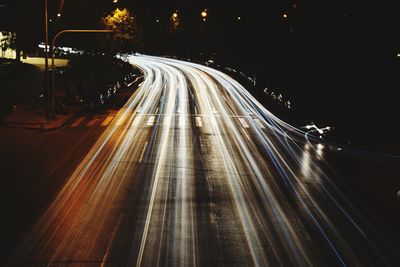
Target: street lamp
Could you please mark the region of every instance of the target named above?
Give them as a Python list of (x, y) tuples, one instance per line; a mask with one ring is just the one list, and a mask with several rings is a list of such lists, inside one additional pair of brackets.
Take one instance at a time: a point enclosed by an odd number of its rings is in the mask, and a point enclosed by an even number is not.
[(206, 21), (206, 19), (208, 15), (207, 9), (204, 9), (200, 14), (203, 21)]
[(44, 86), (44, 90), (45, 102), (46, 108), (45, 106), (46, 114), (46, 118), (49, 119), (50, 117), (50, 104), (49, 91), (48, 72), (48, 56), (49, 42), (48, 23), (48, 0), (45, 0), (45, 5), (44, 9), (45, 17), (45, 63), (45, 69)]
[(201, 14), (202, 18), (206, 18), (208, 14), (207, 13), (205, 10), (201, 12)]

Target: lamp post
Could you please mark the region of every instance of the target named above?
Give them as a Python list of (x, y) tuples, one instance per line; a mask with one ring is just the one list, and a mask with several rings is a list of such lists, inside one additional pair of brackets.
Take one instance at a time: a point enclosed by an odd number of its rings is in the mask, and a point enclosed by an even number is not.
[(203, 21), (205, 22), (208, 15), (207, 9), (204, 9), (200, 14)]
[(51, 65), (52, 67), (52, 75), (51, 88), (49, 93), (50, 103), (51, 115), (53, 115), (54, 109), (55, 100), (54, 99), (53, 94), (55, 86), (55, 74), (54, 70), (55, 48), (55, 44), (56, 40), (61, 34), (66, 33), (110, 33), (114, 31), (110, 30), (91, 30), (85, 29), (83, 30), (65, 30), (61, 31), (55, 35), (52, 41), (51, 49), (52, 53)]
[(45, 106), (46, 114), (46, 118), (49, 119), (50, 117), (50, 100), (49, 95), (48, 68), (48, 51), (49, 45), (48, 20), (48, 0), (45, 0), (45, 7), (44, 11), (45, 15), (45, 69), (44, 86)]

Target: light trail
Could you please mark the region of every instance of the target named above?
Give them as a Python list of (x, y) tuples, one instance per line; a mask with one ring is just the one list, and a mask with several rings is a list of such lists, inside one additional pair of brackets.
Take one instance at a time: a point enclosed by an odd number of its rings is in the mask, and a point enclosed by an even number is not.
[(114, 119), (108, 116), (103, 124), (109, 126), (59, 192), (33, 229), (18, 253), (17, 263), (78, 264), (144, 266), (171, 265), (175, 266), (244, 265), (264, 266), (287, 265), (301, 266), (322, 265), (359, 265), (375, 263), (389, 265), (389, 261), (375, 243), (375, 231), (360, 212), (340, 191), (325, 170), (324, 146), (314, 146), (304, 139), (305, 132), (286, 123), (275, 116), (264, 107), (242, 86), (226, 74), (202, 65), (170, 59), (147, 56), (129, 56), (130, 63), (141, 69), (145, 77), (144, 81)]

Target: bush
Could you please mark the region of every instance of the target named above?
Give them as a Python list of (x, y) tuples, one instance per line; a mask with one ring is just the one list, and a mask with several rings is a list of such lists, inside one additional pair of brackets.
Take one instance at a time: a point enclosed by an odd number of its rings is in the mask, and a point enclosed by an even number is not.
[(72, 98), (76, 99), (85, 105), (90, 107), (91, 109), (98, 104), (104, 104), (111, 95), (115, 94), (124, 81), (125, 77), (134, 71), (134, 68), (128, 63), (114, 57), (95, 55), (86, 55), (73, 58), (69, 61), (65, 75), (68, 83), (68, 88), (67, 95)]

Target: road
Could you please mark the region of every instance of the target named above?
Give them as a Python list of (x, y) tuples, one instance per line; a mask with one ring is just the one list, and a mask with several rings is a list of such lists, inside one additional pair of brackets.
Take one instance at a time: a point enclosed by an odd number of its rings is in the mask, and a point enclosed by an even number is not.
[[(77, 164), (50, 202), (27, 232), (11, 260), (10, 266), (221, 266), (225, 265), (246, 266), (389, 266), (399, 264), (397, 255), (359, 208), (336, 184), (335, 178), (328, 169), (324, 154), (328, 148), (323, 144), (305, 142), (304, 132), (278, 119), (249, 94), (242, 86), (225, 74), (202, 65), (170, 59), (146, 56), (133, 56), (128, 60), (143, 71), (146, 79), (117, 114), (87, 121), (77, 117), (67, 130), (74, 133), (75, 128), (92, 126), (103, 127), (101, 134), (95, 135), (83, 158), (76, 158)], [(76, 147), (86, 136), (76, 135)]]

